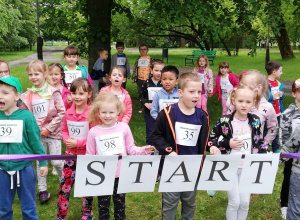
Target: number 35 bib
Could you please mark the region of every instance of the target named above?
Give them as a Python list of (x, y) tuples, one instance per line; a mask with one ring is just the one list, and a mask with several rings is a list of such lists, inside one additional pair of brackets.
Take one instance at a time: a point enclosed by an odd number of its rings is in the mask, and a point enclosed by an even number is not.
[(197, 125), (185, 123), (177, 122), (176, 121), (175, 126), (176, 140), (177, 144), (185, 146), (195, 147), (197, 143), (198, 138), (201, 128), (202, 125)]
[(70, 138), (71, 137), (77, 138), (80, 139), (86, 139), (88, 135), (89, 127), (89, 123), (86, 121), (80, 122), (76, 122), (67, 120), (67, 125)]
[(123, 153), (124, 149), (123, 138), (123, 134), (122, 132), (118, 132), (116, 133), (98, 136), (95, 137), (97, 148), (98, 153), (101, 155), (117, 155)]

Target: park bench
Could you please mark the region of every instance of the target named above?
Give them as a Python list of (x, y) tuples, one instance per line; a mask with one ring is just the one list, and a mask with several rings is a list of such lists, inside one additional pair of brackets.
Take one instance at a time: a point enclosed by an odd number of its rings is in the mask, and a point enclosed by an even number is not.
[(200, 50), (193, 50), (192, 55), (189, 55), (185, 56), (185, 67), (187, 63), (187, 61), (192, 61), (188, 63), (190, 63), (194, 64), (194, 61), (198, 61), (197, 60), (200, 55), (205, 55), (209, 58), (207, 59), (212, 62), (212, 65), (215, 63), (213, 62), (215, 57), (216, 57), (216, 51)]
[(53, 46), (53, 42), (45, 42), (45, 46)]

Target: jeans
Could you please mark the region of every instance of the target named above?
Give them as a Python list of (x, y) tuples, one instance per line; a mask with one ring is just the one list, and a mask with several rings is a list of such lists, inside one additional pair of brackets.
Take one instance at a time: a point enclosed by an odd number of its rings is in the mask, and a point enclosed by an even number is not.
[[(278, 133), (272, 143), (272, 151), (275, 152), (277, 151), (275, 150), (279, 150), (280, 145), (279, 147), (279, 142)], [(278, 123), (278, 127), (277, 128), (280, 126), (280, 116), (278, 116), (277, 119)]]
[(150, 112), (149, 114), (145, 113), (145, 117), (146, 129), (146, 144), (148, 145), (152, 145), (153, 143), (150, 138), (153, 130), (154, 128), (155, 123), (155, 119), (150, 115)]
[(294, 173), (292, 170), (290, 181), (289, 200), (288, 205), (287, 216), (287, 220), (291, 220), (300, 219), (300, 174)]
[(280, 197), (281, 207), (288, 207), (289, 190), (290, 182), (291, 170), (292, 166), (293, 158), (290, 158), (289, 160), (285, 162), (285, 165), (283, 173), (283, 180), (282, 184)]
[(13, 220), (13, 213), (12, 206), (13, 202), (16, 192), (17, 192), (20, 201), (21, 207), (23, 220), (38, 220), (38, 217), (36, 209), (36, 173), (34, 169), (33, 164), (19, 171), (20, 179), (20, 187), (17, 186), (17, 172), (13, 176), (13, 189), (11, 189), (11, 177), (5, 170), (0, 170), (0, 212), (0, 220)]

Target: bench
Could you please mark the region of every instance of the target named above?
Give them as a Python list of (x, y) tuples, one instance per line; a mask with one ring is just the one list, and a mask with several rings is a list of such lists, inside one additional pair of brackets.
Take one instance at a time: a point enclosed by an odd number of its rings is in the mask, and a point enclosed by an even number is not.
[(53, 46), (53, 42), (45, 42), (45, 46)]
[(200, 55), (205, 55), (209, 58), (207, 59), (212, 62), (212, 65), (214, 65), (214, 61), (213, 63), (215, 56), (216, 58), (216, 51), (200, 50), (193, 50), (192, 55), (189, 55), (185, 56), (185, 66), (187, 65), (187, 61), (192, 61), (188, 63), (190, 63), (194, 64), (194, 61), (198, 61), (197, 60)]

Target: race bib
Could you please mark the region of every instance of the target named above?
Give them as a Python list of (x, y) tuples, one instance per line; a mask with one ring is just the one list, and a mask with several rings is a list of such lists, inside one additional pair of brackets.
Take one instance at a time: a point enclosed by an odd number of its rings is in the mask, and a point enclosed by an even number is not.
[(197, 143), (198, 138), (201, 128), (202, 125), (197, 125), (185, 123), (177, 122), (176, 121), (175, 126), (176, 140), (177, 144), (185, 146), (195, 147)]
[(149, 59), (139, 59), (138, 62), (138, 67), (148, 67), (149, 65)]
[(0, 143), (22, 143), (23, 131), (23, 121), (21, 120), (1, 120), (0, 123)]
[(123, 134), (122, 132), (118, 132), (116, 133), (105, 135), (103, 135), (95, 137), (97, 148), (98, 153), (101, 155), (115, 155), (122, 154), (124, 150)]
[(32, 103), (32, 107), (33, 113), (36, 119), (37, 118), (42, 118), (47, 116), (48, 114), (49, 104), (49, 100), (43, 99), (39, 99), (41, 100), (33, 101)]
[(243, 148), (242, 146), (240, 150), (231, 149), (231, 154), (251, 154), (252, 144), (251, 134), (247, 134), (245, 135), (241, 135), (237, 136), (238, 138), (238, 140), (243, 140), (244, 142)]
[(272, 98), (276, 100), (280, 98), (281, 97), (277, 96), (276, 97), (275, 99), (274, 95), (276, 94), (280, 91), (278, 86), (276, 87), (272, 87), (271, 89), (271, 93), (272, 93), (274, 98)]
[(164, 107), (168, 107), (169, 105), (177, 103), (179, 100), (180, 99), (159, 99), (159, 111), (161, 111)]
[(292, 122), (292, 134), (294, 132), (298, 125), (299, 127), (300, 123), (300, 118), (295, 118), (297, 119), (293, 119)]
[(76, 70), (72, 71), (65, 71), (65, 81), (67, 84), (71, 84), (74, 80), (80, 77), (82, 77), (82, 74), (80, 70)]
[(204, 74), (198, 73), (197, 75), (200, 79), (203, 84), (204, 82)]
[(120, 65), (121, 66), (126, 64), (126, 58), (124, 57), (118, 57), (117, 60), (117, 65)]
[(88, 135), (89, 127), (89, 123), (87, 121), (81, 122), (76, 122), (67, 120), (67, 125), (70, 138), (71, 137), (73, 137), (79, 139), (86, 139)]
[(147, 88), (148, 92), (148, 98), (151, 102), (152, 101), (157, 91), (161, 90), (163, 88), (161, 87), (149, 87)]
[(226, 99), (227, 100), (229, 96), (230, 92), (233, 88), (232, 84), (228, 81), (227, 80), (223, 82), (221, 81), (222, 98), (222, 99)]

